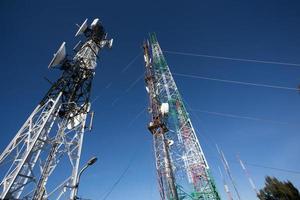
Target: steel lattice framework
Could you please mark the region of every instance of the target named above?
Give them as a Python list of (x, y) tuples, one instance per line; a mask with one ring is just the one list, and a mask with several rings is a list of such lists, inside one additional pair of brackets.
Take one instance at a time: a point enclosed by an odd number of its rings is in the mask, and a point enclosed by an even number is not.
[(153, 136), (157, 173), (160, 191), (161, 199), (166, 200), (200, 199), (203, 200), (219, 200), (220, 198), (210, 173), (209, 167), (185, 107), (169, 68), (167, 64), (161, 49), (157, 40), (155, 34), (150, 34), (150, 41), (144, 42), (144, 55), (146, 70), (146, 89), (149, 94), (150, 103), (149, 112), (152, 117), (148, 128), (151, 132)]
[(1, 171), (7, 170), (0, 182), (0, 199), (33, 199), (37, 200), (48, 199), (76, 199), (75, 193), (76, 187), (84, 134), (87, 128), (86, 122), (90, 112), (90, 95), (93, 77), (94, 77), (97, 57), (99, 50), (106, 46), (111, 47), (113, 40), (107, 40), (105, 31), (99, 20), (96, 18), (90, 26), (87, 25), (87, 20), (83, 23), (76, 35), (84, 34), (86, 42), (80, 43), (74, 49), (75, 55), (69, 59), (65, 54), (65, 42), (61, 47), (51, 62), (50, 67), (58, 65), (62, 72), (62, 76), (55, 82), (42, 100), (34, 110), (9, 144), (0, 156), (0, 163)]

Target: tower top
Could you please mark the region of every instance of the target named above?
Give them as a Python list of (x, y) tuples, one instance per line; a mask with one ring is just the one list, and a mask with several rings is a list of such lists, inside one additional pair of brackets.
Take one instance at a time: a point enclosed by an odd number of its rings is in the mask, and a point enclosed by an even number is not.
[[(95, 18), (91, 24), (89, 26), (88, 23), (88, 19), (85, 20), (79, 28), (75, 35), (75, 37), (83, 34), (87, 39), (91, 39), (95, 41), (96, 43), (100, 44), (102, 40), (105, 40), (107, 36), (107, 34), (101, 22), (98, 18)], [(112, 43), (110, 46), (111, 47)]]
[[(88, 46), (95, 54), (95, 48), (104, 48), (105, 46), (112, 49), (113, 39), (107, 39), (107, 34), (101, 22), (97, 17), (89, 26), (88, 24), (88, 19), (84, 19), (86, 20), (80, 25), (81, 26), (77, 25), (79, 27), (77, 33), (76, 31), (75, 37), (82, 35), (86, 36), (86, 41), (90, 41), (94, 43), (96, 47), (91, 47), (91, 44), (88, 44)], [(52, 68), (59, 65), (63, 65), (66, 64), (67, 58), (66, 48), (66, 44), (64, 41), (57, 51), (54, 55), (48, 67), (48, 68)], [(76, 52), (80, 50), (83, 44), (80, 40), (73, 49)], [(66, 65), (69, 66), (69, 64)]]

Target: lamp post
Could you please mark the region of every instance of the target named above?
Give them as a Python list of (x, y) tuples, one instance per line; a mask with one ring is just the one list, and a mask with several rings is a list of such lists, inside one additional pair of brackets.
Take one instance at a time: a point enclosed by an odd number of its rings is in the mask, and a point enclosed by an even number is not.
[(75, 188), (75, 192), (74, 199), (72, 200), (77, 200), (78, 198), (77, 196), (79, 184), (80, 182), (80, 178), (82, 174), (88, 167), (92, 165), (97, 161), (97, 157), (92, 157), (80, 171), (78, 175), (76, 185), (74, 186)]

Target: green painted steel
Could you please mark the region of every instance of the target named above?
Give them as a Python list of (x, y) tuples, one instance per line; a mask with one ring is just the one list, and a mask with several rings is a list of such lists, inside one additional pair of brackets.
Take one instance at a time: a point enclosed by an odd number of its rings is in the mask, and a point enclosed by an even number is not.
[[(152, 64), (154, 68), (158, 94), (158, 98), (161, 103), (167, 102), (169, 105), (169, 113), (165, 118), (165, 123), (170, 131), (166, 135), (167, 139), (174, 141), (174, 145), (170, 147), (170, 152), (174, 173), (178, 195), (180, 200), (219, 200), (221, 199), (219, 195), (214, 181), (207, 163), (203, 152), (194, 130), (188, 113), (184, 105), (184, 103), (173, 78), (164, 56), (161, 50), (157, 39), (155, 33), (150, 33), (150, 44), (152, 51)], [(185, 161), (185, 156), (188, 158)], [(175, 156), (180, 155), (179, 158)]]

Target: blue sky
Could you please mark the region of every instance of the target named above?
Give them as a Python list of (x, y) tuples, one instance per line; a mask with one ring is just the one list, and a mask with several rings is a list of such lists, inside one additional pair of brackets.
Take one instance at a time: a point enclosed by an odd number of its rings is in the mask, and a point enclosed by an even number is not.
[[(101, 52), (93, 88), (93, 98), (97, 98), (93, 104), (93, 108), (96, 114), (93, 132), (86, 135), (83, 150), (82, 164), (95, 154), (100, 160), (83, 176), (79, 194), (86, 198), (101, 199), (132, 160), (129, 170), (119, 184), (107, 199), (159, 199), (155, 171), (151, 136), (146, 127), (149, 118), (146, 112), (138, 116), (148, 103), (143, 80), (138, 78), (144, 73), (143, 59), (140, 54), (142, 41), (147, 37), (149, 32), (156, 31), (162, 50), (285, 62), (300, 63), (300, 28), (299, 1), (236, 1), (232, 0), (220, 1), (77, 1), (28, 1), (5, 0), (0, 2), (0, 20), (1, 28), (0, 65), (2, 70), (0, 82), (1, 97), (0, 101), (1, 123), (0, 149), (3, 150), (32, 110), (50, 87), (43, 77), (55, 80), (59, 75), (60, 71), (48, 70), (47, 66), (60, 44), (66, 40), (69, 53), (78, 40), (73, 37), (77, 29), (75, 24), (80, 23), (86, 18), (100, 18), (110, 36), (115, 39), (113, 49)], [(217, 167), (221, 165), (213, 143), (217, 143), (225, 152), (243, 199), (256, 199), (236, 160), (238, 152), (245, 162), (300, 171), (299, 142), (300, 95), (295, 91), (231, 84), (174, 76), (183, 97), (189, 105), (192, 120), (217, 183), (218, 189), (225, 199)], [(300, 68), (296, 67), (223, 60), (166, 54), (166, 58), (172, 72), (205, 76), (209, 77), (291, 87), (296, 87), (300, 82)], [(296, 174), (249, 166), (248, 168), (259, 188), (263, 186), (264, 176), (269, 175), (276, 176), (283, 180), (289, 179), (300, 189), (300, 175)], [(195, 111), (198, 109), (212, 112), (227, 113), (276, 121), (285, 123), (259, 121), (226, 117)], [(137, 55), (135, 62), (128, 68), (124, 69)]]

